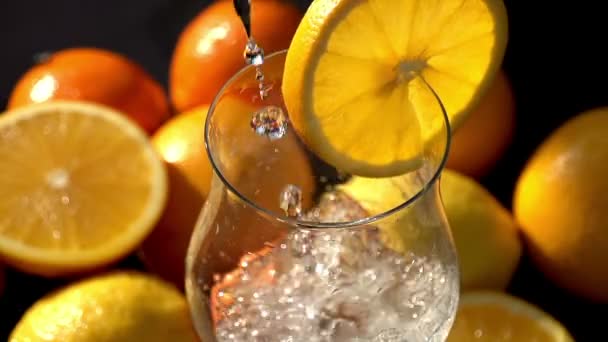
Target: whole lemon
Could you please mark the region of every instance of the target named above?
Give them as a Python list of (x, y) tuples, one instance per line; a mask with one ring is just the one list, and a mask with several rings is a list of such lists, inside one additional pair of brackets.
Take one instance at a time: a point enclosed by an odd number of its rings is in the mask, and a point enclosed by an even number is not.
[(459, 258), (461, 277), (461, 288), (465, 291), (476, 289), (496, 289), (501, 290), (507, 287), (517, 267), (522, 254), (522, 243), (518, 234), (518, 228), (512, 214), (498, 202), (492, 194), (480, 184), (470, 177), (452, 170), (444, 170), (441, 180), (440, 187), (441, 194), (447, 218), (451, 228)]
[(125, 341), (167, 342), (198, 341), (191, 324), (186, 301), (182, 294), (172, 286), (151, 276), (141, 273), (120, 271), (83, 280), (51, 294), (35, 303), (23, 316), (10, 335), (9, 342), (46, 342), (51, 341), (74, 342), (96, 342)]
[[(480, 184), (470, 177), (452, 170), (444, 170), (441, 177), (440, 190), (446, 216), (450, 226), (459, 258), (461, 277), (461, 287), (463, 291), (475, 289), (503, 289), (507, 287), (518, 264), (522, 253), (522, 244), (515, 221), (510, 212), (500, 204), (494, 196)], [(378, 214), (395, 207), (395, 203), (402, 203), (410, 198), (411, 194), (416, 192), (416, 188), (408, 177), (399, 176), (390, 178), (367, 178), (355, 177), (337, 188), (356, 200), (369, 214)], [(390, 247), (400, 250), (416, 248), (433, 237), (416, 234), (411, 237), (404, 235), (406, 231), (402, 225), (407, 220), (406, 216), (395, 225), (380, 227), (387, 236), (396, 237), (388, 240), (392, 243), (400, 241)], [(412, 241), (412, 245), (402, 245), (408, 241)]]
[(551, 279), (561, 286), (587, 298), (608, 302), (608, 218), (608, 108), (598, 108), (580, 114), (566, 122), (556, 130), (541, 144), (527, 163), (518, 180), (514, 196), (514, 211), (526, 237), (532, 258), (538, 267)]

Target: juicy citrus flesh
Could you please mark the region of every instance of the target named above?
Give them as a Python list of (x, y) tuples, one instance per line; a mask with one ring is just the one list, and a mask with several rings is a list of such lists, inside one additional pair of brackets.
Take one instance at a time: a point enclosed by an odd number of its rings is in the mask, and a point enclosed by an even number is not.
[(451, 342), (488, 341), (526, 341), (549, 342), (573, 342), (574, 340), (563, 326), (552, 317), (540, 309), (533, 305), (513, 296), (498, 292), (481, 291), (472, 293), (466, 293), (461, 296), (459, 309), (453, 326), (447, 341)]
[(311, 4), (293, 39), (286, 61), (283, 91), (292, 122), (310, 148), (331, 164), (345, 171), (362, 176), (391, 176), (401, 174), (418, 167), (421, 152), (425, 143), (438, 134), (445, 125), (441, 110), (428, 85), (439, 95), (453, 126), (458, 126), (492, 79), (503, 57), (507, 39), (506, 11), (501, 0), (459, 0), (437, 1), (413, 0), (341, 0), (325, 1), (317, 0)]
[(164, 205), (166, 194), (166, 176), (164, 166), (149, 142), (145, 133), (121, 114), (105, 107), (79, 102), (51, 102), (13, 110), (0, 116), (0, 167), (3, 171), (0, 180), (0, 253), (14, 263), (36, 273), (52, 273), (85, 268), (108, 262), (127, 253), (148, 234)]
[(188, 308), (184, 296), (174, 287), (152, 276), (135, 272), (120, 271), (90, 278), (70, 285), (41, 299), (29, 308), (15, 327), (9, 338), (10, 342), (62, 341), (67, 342), (154, 341), (197, 342), (188, 314)]

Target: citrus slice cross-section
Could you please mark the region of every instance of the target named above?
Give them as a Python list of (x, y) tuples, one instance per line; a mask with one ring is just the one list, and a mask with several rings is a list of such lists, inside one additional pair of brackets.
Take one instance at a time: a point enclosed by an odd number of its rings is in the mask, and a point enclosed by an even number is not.
[(53, 276), (82, 271), (108, 264), (132, 251), (152, 229), (164, 206), (167, 188), (165, 167), (143, 131), (121, 114), (101, 106), (80, 102), (58, 101), (15, 109), (0, 116), (0, 250), (0, 255), (15, 266), (32, 273)]
[(282, 87), (285, 101), (293, 126), (311, 149), (327, 162), (344, 171), (357, 175), (371, 177), (393, 176), (405, 173), (418, 167), (425, 144), (438, 134), (444, 125), (444, 118), (429, 86), (437, 93), (446, 110), (452, 127), (457, 127), (483, 94), (497, 72), (503, 58), (507, 40), (507, 24), (506, 11), (502, 0), (315, 0), (308, 9), (292, 41), (287, 56)]
[(514, 296), (495, 291), (476, 291), (464, 293), (461, 297), (457, 316), (447, 341), (451, 342), (488, 341), (527, 341), (550, 342), (575, 342), (567, 330), (559, 322), (536, 306)]

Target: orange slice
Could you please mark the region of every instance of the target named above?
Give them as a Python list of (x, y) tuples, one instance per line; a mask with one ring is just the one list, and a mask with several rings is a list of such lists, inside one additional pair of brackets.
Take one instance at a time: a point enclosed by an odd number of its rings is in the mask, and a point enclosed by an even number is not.
[(480, 342), (507, 341), (520, 342), (525, 341), (548, 342), (574, 342), (573, 338), (561, 324), (548, 314), (537, 307), (523, 300), (501, 292), (485, 291), (463, 293), (460, 299), (460, 304), (456, 319), (447, 341), (452, 342), (468, 342), (473, 341)]
[(437, 102), (427, 84), (440, 96), (454, 128), (458, 126), (477, 102), (495, 76), (502, 61), (507, 41), (507, 14), (502, 0), (315, 0), (308, 9), (292, 41), (286, 58), (283, 86), (284, 99), (293, 125), (310, 148), (328, 163), (346, 172), (367, 177), (384, 177), (401, 175), (421, 166), (421, 153), (428, 142), (444, 129), (444, 120)]
[(81, 102), (63, 102), (57, 101), (15, 109), (0, 116), (0, 253), (9, 263), (26, 271), (42, 275), (53, 276), (86, 270), (107, 264), (131, 252), (150, 232), (164, 207), (167, 189), (166, 172), (164, 165), (143, 131), (123, 115), (105, 107)]

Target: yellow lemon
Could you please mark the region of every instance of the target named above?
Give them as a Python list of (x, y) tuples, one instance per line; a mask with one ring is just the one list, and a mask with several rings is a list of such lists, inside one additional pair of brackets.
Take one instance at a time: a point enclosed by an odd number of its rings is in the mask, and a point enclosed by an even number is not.
[(420, 166), (420, 155), (426, 143), (438, 134), (445, 121), (428, 84), (439, 95), (454, 127), (458, 127), (492, 81), (502, 61), (507, 41), (507, 14), (502, 0), (454, 0), (438, 1), (416, 0), (314, 0), (308, 9), (293, 39), (287, 54), (282, 87), (285, 103), (294, 127), (309, 147), (328, 163), (345, 172), (367, 177), (397, 176)]
[(461, 287), (464, 291), (474, 289), (505, 289), (509, 283), (517, 267), (522, 254), (522, 246), (517, 225), (511, 213), (499, 203), (495, 197), (481, 185), (471, 178), (451, 170), (444, 170), (440, 185), (442, 198), (446, 214), (451, 228), (459, 259), (461, 276)]
[(539, 268), (558, 285), (575, 293), (591, 299), (608, 303), (608, 223), (608, 130), (608, 108), (598, 108), (580, 114), (562, 125), (541, 144), (527, 163), (518, 180), (514, 196), (514, 210), (529, 247), (532, 259)]
[[(423, 188), (415, 178), (414, 173), (393, 177), (374, 178), (355, 176), (351, 177), (346, 183), (338, 185), (337, 189), (356, 201), (370, 216), (381, 214), (393, 209), (415, 196)], [(422, 215), (417, 215), (418, 209), (427, 210), (425, 200), (418, 200), (408, 208), (400, 211), (376, 223), (381, 232), (381, 237), (386, 246), (398, 252), (415, 251), (416, 249), (425, 250), (434, 240), (436, 231), (419, 222)]]
[(477, 341), (482, 342), (507, 341), (520, 342), (525, 341), (548, 342), (575, 342), (565, 327), (548, 314), (532, 304), (513, 296), (501, 292), (483, 291), (466, 293), (461, 296), (459, 307), (455, 321), (447, 340), (449, 342), (464, 342)]
[(70, 285), (41, 299), (27, 310), (10, 335), (9, 342), (112, 342), (116, 341), (131, 342), (141, 341), (152, 342), (198, 342), (192, 326), (185, 298), (176, 288), (152, 276), (140, 273), (121, 271), (94, 277)]
[[(504, 289), (508, 284), (519, 262), (522, 252), (522, 244), (519, 238), (517, 225), (511, 214), (484, 188), (471, 178), (450, 170), (443, 170), (440, 186), (444, 207), (459, 257), (462, 290), (479, 289)], [(376, 215), (392, 209), (411, 198), (422, 189), (410, 175), (381, 178), (367, 178), (355, 176), (337, 188), (356, 200), (370, 215)], [(433, 231), (417, 223), (416, 210), (419, 202), (424, 200), (419, 199), (408, 208), (395, 214), (396, 219), (379, 221), (378, 225), (381, 230), (386, 244), (395, 250), (402, 251), (422, 248), (433, 241)]]
[(152, 229), (164, 207), (167, 189), (165, 168), (144, 131), (120, 113), (102, 106), (78, 102), (53, 101), (12, 110), (0, 116), (0, 187), (2, 194), (0, 201), (0, 255), (9, 263), (25, 271), (48, 276), (54, 276), (96, 268), (115, 261), (133, 251)]

